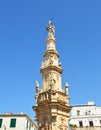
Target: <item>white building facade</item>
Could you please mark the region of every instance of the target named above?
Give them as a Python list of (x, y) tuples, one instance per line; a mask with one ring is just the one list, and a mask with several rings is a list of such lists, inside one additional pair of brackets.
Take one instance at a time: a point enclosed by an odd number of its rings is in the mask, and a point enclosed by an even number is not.
[(76, 105), (72, 107), (71, 113), (70, 124), (78, 126), (77, 127), (77, 128), (90, 127), (100, 128), (99, 130), (101, 130), (101, 111), (101, 107), (97, 107), (94, 103), (95, 102), (88, 102), (88, 104), (86, 105)]
[(20, 114), (22, 113), (16, 114), (12, 114), (6, 113), (4, 114), (0, 114), (0, 130), (36, 130), (37, 128), (37, 126), (35, 124), (30, 118), (27, 114)]

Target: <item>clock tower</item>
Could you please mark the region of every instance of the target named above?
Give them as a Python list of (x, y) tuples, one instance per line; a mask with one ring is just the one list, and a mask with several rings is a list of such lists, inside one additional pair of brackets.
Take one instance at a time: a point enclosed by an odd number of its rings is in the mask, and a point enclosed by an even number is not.
[(55, 29), (55, 28), (50, 20), (47, 25), (46, 29), (48, 33), (48, 36), (46, 40), (46, 48), (43, 58), (44, 56), (44, 61), (42, 61), (40, 72), (42, 75), (42, 88), (40, 89), (38, 81), (36, 81), (36, 93), (35, 97), (36, 101), (36, 106), (33, 106), (33, 109), (36, 113), (36, 119), (38, 123), (38, 130), (67, 130), (68, 128), (68, 121), (70, 117), (69, 111), (70, 113), (71, 108), (69, 105), (69, 97), (70, 99), (68, 92), (68, 83), (66, 83), (65, 88), (65, 92), (62, 88), (62, 83), (61, 76), (63, 69), (62, 71), (62, 66), (60, 62), (59, 64), (59, 55), (56, 49)]

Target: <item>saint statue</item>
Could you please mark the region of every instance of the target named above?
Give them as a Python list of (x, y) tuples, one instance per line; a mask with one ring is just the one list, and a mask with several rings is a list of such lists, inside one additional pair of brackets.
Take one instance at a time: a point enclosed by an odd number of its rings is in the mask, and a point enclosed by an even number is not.
[(48, 37), (50, 38), (54, 38), (55, 31), (55, 27), (53, 25), (51, 20), (49, 20), (47, 27), (46, 25), (46, 29), (48, 32)]

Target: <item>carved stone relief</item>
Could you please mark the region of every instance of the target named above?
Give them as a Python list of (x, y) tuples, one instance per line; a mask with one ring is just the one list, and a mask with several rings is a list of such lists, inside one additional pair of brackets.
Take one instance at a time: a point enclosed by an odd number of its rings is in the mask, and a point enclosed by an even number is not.
[(52, 72), (50, 72), (50, 87), (53, 89), (55, 89), (56, 85), (56, 75)]
[(51, 54), (50, 57), (50, 65), (53, 65), (54, 61), (54, 55)]
[(58, 60), (57, 55), (53, 54), (48, 54), (45, 56), (45, 60), (42, 64), (43, 67), (44, 65), (44, 67), (48, 65), (58, 65)]
[(41, 119), (40, 117), (40, 122), (38, 130), (51, 130), (51, 118), (47, 112), (46, 115), (42, 116), (40, 114)]
[(59, 129), (62, 130), (66, 130), (67, 128), (67, 122), (65, 118), (66, 117), (60, 117), (60, 122)]

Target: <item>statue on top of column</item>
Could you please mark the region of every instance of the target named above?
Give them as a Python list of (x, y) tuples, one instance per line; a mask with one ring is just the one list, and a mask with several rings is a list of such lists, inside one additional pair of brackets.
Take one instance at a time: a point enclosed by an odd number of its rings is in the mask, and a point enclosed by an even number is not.
[(48, 32), (48, 38), (54, 38), (55, 32), (55, 27), (53, 25), (51, 20), (49, 20), (47, 27), (46, 25), (46, 29)]

